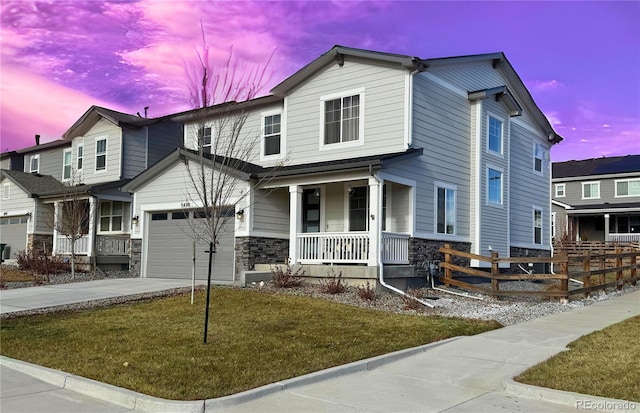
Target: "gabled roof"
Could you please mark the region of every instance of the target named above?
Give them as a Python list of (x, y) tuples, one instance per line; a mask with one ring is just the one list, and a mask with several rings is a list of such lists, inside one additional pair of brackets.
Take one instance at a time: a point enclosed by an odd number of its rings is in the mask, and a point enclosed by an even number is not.
[(581, 160), (573, 160), (565, 162), (557, 162), (552, 164), (552, 178), (563, 178), (614, 174), (618, 174), (640, 172), (640, 155), (627, 155), (625, 156), (596, 158)]
[(193, 121), (221, 114), (226, 114), (230, 112), (249, 109), (274, 103), (283, 102), (283, 98), (272, 95), (268, 95), (266, 96), (260, 97), (240, 102), (232, 101), (202, 108), (195, 109), (171, 115), (170, 116), (172, 121), (183, 122)]
[(146, 118), (134, 115), (124, 113), (98, 106), (92, 105), (63, 135), (63, 139), (68, 140), (73, 139), (74, 137), (83, 135), (101, 119), (105, 119), (118, 126), (122, 127), (126, 126), (128, 127), (139, 128), (156, 123), (167, 118), (167, 116), (159, 118)]
[(20, 149), (10, 152), (8, 152), (9, 156), (14, 153), (17, 154), (23, 154), (31, 152), (35, 152), (43, 150), (66, 146), (71, 146), (71, 142), (61, 139), (53, 141)]
[(10, 170), (1, 170), (0, 172), (2, 177), (10, 180), (31, 197), (36, 198), (52, 192), (63, 192), (69, 188), (50, 175), (43, 175)]

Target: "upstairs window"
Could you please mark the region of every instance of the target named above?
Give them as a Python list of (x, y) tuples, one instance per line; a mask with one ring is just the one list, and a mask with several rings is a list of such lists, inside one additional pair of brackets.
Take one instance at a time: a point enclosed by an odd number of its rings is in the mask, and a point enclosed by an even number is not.
[(67, 180), (71, 179), (72, 171), (72, 152), (70, 148), (69, 150), (65, 150), (63, 153), (63, 180)]
[(83, 166), (83, 158), (84, 154), (83, 145), (79, 145), (77, 148), (77, 170), (82, 170)]
[(615, 197), (625, 197), (640, 196), (640, 179), (630, 179), (626, 180), (619, 180), (615, 182)]
[(281, 115), (279, 114), (264, 116), (264, 156), (277, 155), (281, 153)]
[(543, 171), (544, 160), (546, 156), (546, 152), (545, 148), (541, 145), (536, 143), (534, 146), (534, 170), (537, 172), (542, 173)]
[(588, 182), (586, 183), (582, 183), (582, 199), (600, 199), (600, 182)]
[(555, 197), (565, 197), (566, 191), (566, 184), (556, 184), (555, 187)]
[(488, 150), (495, 153), (499, 154), (503, 154), (503, 122), (499, 119), (495, 117), (490, 115), (488, 118)]
[(95, 170), (97, 171), (106, 170), (106, 166), (107, 144), (107, 139), (98, 139), (96, 142), (96, 161)]
[(349, 142), (355, 142), (361, 140), (362, 129), (363, 125), (361, 117), (362, 116), (361, 109), (362, 94), (355, 94), (344, 97), (325, 99), (323, 106), (323, 125), (324, 129), (323, 136), (323, 144), (326, 145)]
[(488, 168), (487, 181), (487, 199), (488, 203), (498, 205), (502, 205), (503, 201), (503, 175), (502, 171), (492, 168)]
[(40, 155), (38, 154), (36, 155), (31, 155), (29, 164), (30, 166), (29, 172), (32, 173), (39, 173), (39, 161)]
[(203, 153), (212, 153), (212, 127), (203, 127), (198, 130), (198, 149), (202, 148)]
[(534, 244), (542, 244), (542, 221), (543, 223), (542, 214), (542, 210), (534, 208), (533, 215), (533, 223), (534, 231), (533, 238)]
[(100, 205), (100, 231), (105, 232), (122, 231), (123, 211), (123, 202), (119, 201), (103, 201)]
[(456, 188), (451, 186), (447, 186), (436, 184), (436, 232), (439, 234), (445, 234), (454, 235), (456, 228)]

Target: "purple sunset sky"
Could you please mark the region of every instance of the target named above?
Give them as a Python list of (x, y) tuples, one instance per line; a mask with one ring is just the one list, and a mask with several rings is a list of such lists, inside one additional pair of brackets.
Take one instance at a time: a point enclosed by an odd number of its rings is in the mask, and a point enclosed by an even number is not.
[(557, 132), (566, 139), (552, 150), (553, 161), (640, 153), (640, 1), (612, 2), (372, 2), (298, 2), (128, 1), (1, 1), (1, 54), (0, 151), (13, 150), (34, 144), (34, 134), (41, 134), (43, 143), (58, 138), (93, 104), (135, 114), (148, 105), (150, 118), (189, 109), (184, 63), (193, 61), (201, 40), (200, 23), (202, 19), (213, 58), (222, 61), (233, 44), (234, 56), (251, 66), (265, 61), (276, 50), (270, 66), (271, 77), (264, 92), (336, 44), (429, 58), (503, 51)]

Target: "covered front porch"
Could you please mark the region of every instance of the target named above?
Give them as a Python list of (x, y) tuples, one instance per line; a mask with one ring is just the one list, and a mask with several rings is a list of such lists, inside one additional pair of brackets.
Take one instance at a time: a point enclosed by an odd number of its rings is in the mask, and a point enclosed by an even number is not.
[(574, 213), (568, 215), (571, 239), (578, 241), (592, 241), (615, 242), (640, 242), (640, 210), (636, 213), (631, 212), (625, 213), (614, 212), (608, 213)]

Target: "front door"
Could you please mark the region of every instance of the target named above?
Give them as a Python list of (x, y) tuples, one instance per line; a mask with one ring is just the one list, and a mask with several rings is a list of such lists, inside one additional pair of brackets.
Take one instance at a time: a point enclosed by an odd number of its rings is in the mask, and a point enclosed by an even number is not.
[(320, 188), (303, 189), (303, 200), (302, 204), (303, 214), (303, 226), (302, 231), (305, 233), (316, 232), (320, 232), (320, 199), (321, 193)]
[(368, 189), (367, 185), (362, 187), (352, 187), (349, 196), (349, 231), (366, 231), (368, 224)]

